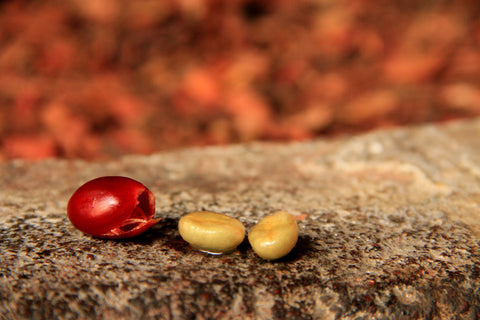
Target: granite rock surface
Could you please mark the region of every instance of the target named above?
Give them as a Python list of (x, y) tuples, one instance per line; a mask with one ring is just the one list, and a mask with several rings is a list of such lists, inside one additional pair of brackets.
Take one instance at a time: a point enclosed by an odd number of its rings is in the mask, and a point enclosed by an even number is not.
[[(480, 316), (480, 119), (436, 125), (388, 130), (334, 140), (287, 144), (255, 144), (182, 150), (148, 156), (132, 156), (105, 163), (59, 160), (36, 162), (13, 161), (0, 165), (0, 319), (362, 319), (370, 318), (383, 319), (474, 319)], [(129, 240), (103, 240), (88, 236), (73, 228), (66, 217), (66, 204), (74, 190), (89, 179), (105, 175), (123, 175), (137, 179), (149, 187), (156, 197), (156, 215), (163, 219), (145, 234)], [(182, 215), (195, 210), (211, 210), (236, 217), (249, 229), (261, 218), (278, 210), (286, 210), (296, 216), (300, 230), (300, 237), (296, 247), (288, 256), (272, 263), (256, 256), (246, 241), (230, 255), (212, 256), (195, 250), (182, 240), (177, 230), (177, 222)]]

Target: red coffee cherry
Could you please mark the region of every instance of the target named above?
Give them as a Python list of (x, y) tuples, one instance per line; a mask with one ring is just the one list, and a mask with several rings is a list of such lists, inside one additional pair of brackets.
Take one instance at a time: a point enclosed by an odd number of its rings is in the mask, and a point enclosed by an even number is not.
[(75, 191), (68, 202), (67, 213), (70, 221), (77, 229), (85, 233), (99, 238), (116, 239), (129, 238), (140, 234), (144, 232), (161, 219), (153, 219), (155, 212), (155, 198), (151, 191), (139, 182), (130, 178), (118, 176), (105, 176), (88, 181)]

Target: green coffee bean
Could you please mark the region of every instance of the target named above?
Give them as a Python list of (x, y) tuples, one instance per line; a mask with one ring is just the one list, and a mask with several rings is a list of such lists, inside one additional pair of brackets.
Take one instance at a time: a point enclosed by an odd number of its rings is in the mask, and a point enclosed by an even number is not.
[(245, 229), (242, 223), (236, 219), (223, 214), (207, 211), (199, 211), (187, 214), (180, 219), (178, 226), (180, 234), (184, 240), (197, 249), (201, 251), (213, 254), (229, 253), (234, 250), (243, 240), (245, 236)]
[(253, 249), (261, 258), (269, 260), (274, 260), (282, 257), (288, 254), (296, 245), (298, 238), (298, 227), (295, 218), (291, 215), (284, 211), (280, 211), (270, 216), (267, 216), (252, 227), (248, 234), (248, 239)]

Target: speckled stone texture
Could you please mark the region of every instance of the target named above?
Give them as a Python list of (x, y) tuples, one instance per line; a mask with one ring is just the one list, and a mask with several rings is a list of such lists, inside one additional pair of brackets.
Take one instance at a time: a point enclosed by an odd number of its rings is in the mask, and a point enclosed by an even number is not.
[[(257, 144), (184, 150), (145, 157), (129, 157), (106, 163), (55, 160), (36, 163), (16, 161), (0, 165), (0, 319), (364, 319), (474, 319), (480, 316), (480, 120), (451, 123), (447, 125), (397, 129), (335, 140), (290, 144)], [(125, 175), (143, 182), (156, 196), (156, 215), (164, 218), (143, 236), (121, 241), (95, 239), (74, 229), (66, 217), (66, 204), (73, 191), (87, 180), (104, 175)], [(291, 254), (279, 261), (269, 262), (258, 258), (246, 242), (230, 255), (212, 256), (193, 250), (179, 236), (176, 225), (182, 215), (195, 210), (210, 210), (228, 214), (241, 220), (248, 229), (264, 216), (278, 210), (287, 210), (297, 217), (300, 230), (299, 242)]]

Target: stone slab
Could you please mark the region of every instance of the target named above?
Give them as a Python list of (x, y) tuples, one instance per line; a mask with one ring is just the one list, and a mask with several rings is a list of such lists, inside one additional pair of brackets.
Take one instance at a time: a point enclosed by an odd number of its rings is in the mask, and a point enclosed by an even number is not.
[[(54, 160), (31, 163), (21, 160), (0, 164), (0, 319), (339, 319), (413, 319), (472, 319), (480, 317), (480, 119), (437, 125), (378, 131), (363, 135), (338, 139), (286, 144), (255, 143), (246, 145), (182, 150), (145, 156), (132, 156), (105, 163), (67, 160)], [(119, 241), (95, 239), (74, 229), (66, 217), (66, 204), (73, 191), (85, 181), (102, 175), (125, 175), (143, 182), (156, 196), (156, 215), (163, 219), (145, 234), (130, 240)], [(271, 263), (258, 258), (246, 242), (230, 255), (212, 256), (194, 250), (183, 241), (177, 232), (177, 222), (182, 215), (195, 210), (210, 210), (224, 213), (240, 219), (248, 229), (264, 216), (278, 210), (286, 210), (296, 216), (300, 229), (300, 240), (292, 253), (280, 260)]]

